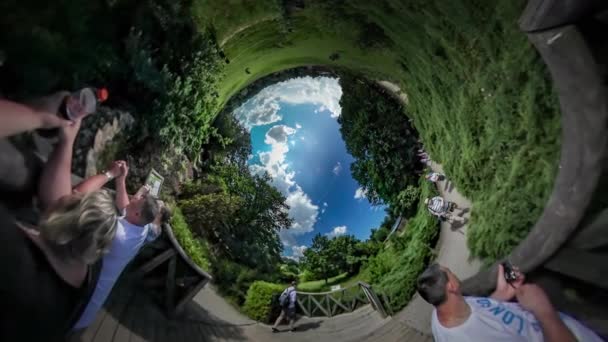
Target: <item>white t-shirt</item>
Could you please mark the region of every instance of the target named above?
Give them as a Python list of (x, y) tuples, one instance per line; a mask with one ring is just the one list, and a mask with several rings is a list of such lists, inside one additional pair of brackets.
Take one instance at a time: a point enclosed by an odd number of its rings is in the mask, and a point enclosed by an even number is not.
[(132, 224), (122, 217), (118, 221), (117, 229), (108, 253), (104, 255), (101, 272), (96, 287), (90, 300), (79, 320), (75, 325), (73, 329), (78, 329), (85, 328), (91, 324), (95, 318), (96, 314), (103, 305), (117, 280), (126, 266), (137, 254), (144, 243), (148, 234), (148, 225), (143, 227)]
[[(509, 341), (507, 342), (526, 341), (540, 342), (544, 341), (541, 326), (532, 313), (523, 309), (518, 303), (502, 302), (490, 298), (480, 297), (464, 297), (471, 309), (471, 316), (460, 326), (449, 328), (443, 327), (437, 317), (436, 309), (432, 314), (432, 331), (436, 342), (456, 342), (460, 341), (473, 342), (477, 341), (490, 342)], [(603, 342), (600, 338), (593, 332), (574, 319), (559, 312), (561, 318), (580, 342)]]

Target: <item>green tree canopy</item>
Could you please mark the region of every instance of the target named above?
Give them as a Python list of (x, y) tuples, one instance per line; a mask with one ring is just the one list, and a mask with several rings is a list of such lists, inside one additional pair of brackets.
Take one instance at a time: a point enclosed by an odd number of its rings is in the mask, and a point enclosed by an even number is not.
[(343, 74), (339, 80), (345, 94), (341, 99), (342, 113), (339, 119), (341, 126), (340, 130), (348, 151), (356, 160), (351, 166), (352, 177), (363, 187), (367, 190), (367, 198), (374, 204), (396, 204), (399, 193), (417, 181), (416, 171), (422, 167), (416, 156), (418, 135), (409, 123), (402, 106), (376, 85), (349, 74)]
[(216, 252), (233, 260), (248, 266), (268, 270), (273, 269), (281, 260), (282, 245), (278, 235), (279, 230), (289, 228), (291, 224), (285, 199), (275, 188), (270, 185), (268, 176), (256, 176), (234, 165), (213, 167), (214, 173), (203, 180), (185, 187), (179, 203), (190, 226), (207, 239), (214, 247)]
[(338, 274), (346, 272), (353, 274), (359, 271), (361, 264), (371, 255), (376, 253), (377, 249), (369, 243), (357, 240), (353, 235), (346, 235), (330, 238), (325, 235), (317, 234), (313, 239), (311, 247), (304, 252), (304, 257), (300, 260), (301, 269), (311, 273), (317, 279), (327, 279)]

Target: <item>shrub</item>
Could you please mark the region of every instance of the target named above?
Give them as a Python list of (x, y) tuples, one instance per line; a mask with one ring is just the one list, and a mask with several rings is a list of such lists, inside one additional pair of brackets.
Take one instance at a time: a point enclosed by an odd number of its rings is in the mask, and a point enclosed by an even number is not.
[(177, 240), (193, 262), (206, 271), (211, 271), (210, 255), (207, 243), (202, 239), (194, 236), (194, 235), (187, 224), (180, 208), (176, 206), (172, 207), (173, 214), (170, 223), (174, 234)]
[(247, 296), (247, 292), (251, 285), (257, 280), (270, 280), (268, 275), (261, 273), (257, 270), (227, 259), (226, 258), (218, 257), (212, 266), (215, 284), (216, 284), (219, 292), (235, 305), (240, 307), (244, 304)]
[(315, 280), (315, 276), (312, 272), (308, 270), (304, 270), (299, 276), (299, 281), (302, 282), (306, 282)]
[(247, 296), (244, 306), (244, 312), (251, 318), (257, 321), (267, 323), (271, 323), (273, 318), (276, 317), (280, 309), (277, 298), (284, 289), (284, 285), (275, 284), (262, 281), (256, 281), (251, 286), (247, 292)]
[[(423, 201), (419, 200), (417, 213), (407, 224), (404, 234), (400, 236), (392, 235), (390, 245), (369, 260), (365, 268), (362, 272), (362, 278), (372, 283), (378, 291), (387, 295), (388, 299), (388, 304), (393, 311), (398, 311), (408, 303), (415, 291), (417, 277), (422, 272), (433, 255), (432, 245), (439, 233), (438, 222), (433, 216), (429, 215)], [(420, 184), (420, 199), (434, 195), (434, 186), (421, 179)]]

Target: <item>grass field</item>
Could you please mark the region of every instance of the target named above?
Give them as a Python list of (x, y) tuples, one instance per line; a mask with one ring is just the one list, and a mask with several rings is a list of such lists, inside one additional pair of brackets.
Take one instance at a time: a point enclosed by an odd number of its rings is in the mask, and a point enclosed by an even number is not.
[(344, 273), (328, 279), (327, 284), (326, 284), (325, 280), (318, 280), (298, 283), (297, 287), (299, 291), (308, 292), (322, 292), (329, 291), (333, 285), (337, 285), (349, 280), (350, 279), (347, 273)]
[[(279, 12), (271, 12), (272, 19), (261, 20), (272, 6), (271, 1), (260, 1), (255, 9), (220, 18), (219, 13), (248, 0), (240, 0), (213, 9), (204, 1), (194, 2), (199, 19), (205, 22), (205, 15), (213, 20), (218, 37), (229, 37), (222, 47), (230, 63), (225, 65), (225, 76), (220, 85), (221, 103), (254, 80), (279, 70), (302, 65), (320, 64), (346, 68), (360, 73), (372, 79), (386, 79), (397, 83), (408, 94), (410, 104), (407, 110), (433, 159), (441, 163), (460, 191), (472, 200), (473, 206), (468, 241), (472, 253), (488, 262), (504, 256), (525, 236), (540, 214), (551, 189), (559, 155), (560, 122), (558, 106), (544, 67), (523, 34), (517, 30), (517, 19), (525, 4), (523, 0), (490, 3), (479, 1), (400, 1), (396, 0), (366, 1), (306, 1), (306, 9), (294, 12), (289, 22), (292, 32), (286, 32)], [(364, 35), (375, 25), (381, 28), (385, 36), (377, 42)], [(339, 58), (332, 61), (328, 56), (338, 53)]]

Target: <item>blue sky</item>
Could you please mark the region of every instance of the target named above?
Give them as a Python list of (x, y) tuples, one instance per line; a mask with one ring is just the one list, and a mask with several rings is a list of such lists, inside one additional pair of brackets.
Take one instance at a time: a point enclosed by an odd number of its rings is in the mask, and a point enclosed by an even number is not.
[(379, 226), (385, 215), (383, 208), (371, 206), (363, 196), (364, 191), (350, 175), (350, 165), (353, 159), (347, 152), (339, 130), (337, 119), (341, 112), (339, 102), (342, 92), (337, 79), (324, 77), (315, 78), (305, 77), (290, 80), (267, 87), (236, 110), (235, 115), (251, 132), (253, 154), (250, 163), (253, 173), (269, 172), (273, 185), (286, 197), (294, 223), (292, 227), (280, 233), (285, 255), (298, 258), (310, 243), (314, 235), (319, 233), (331, 236), (351, 234), (360, 239), (367, 239), (371, 229)]

